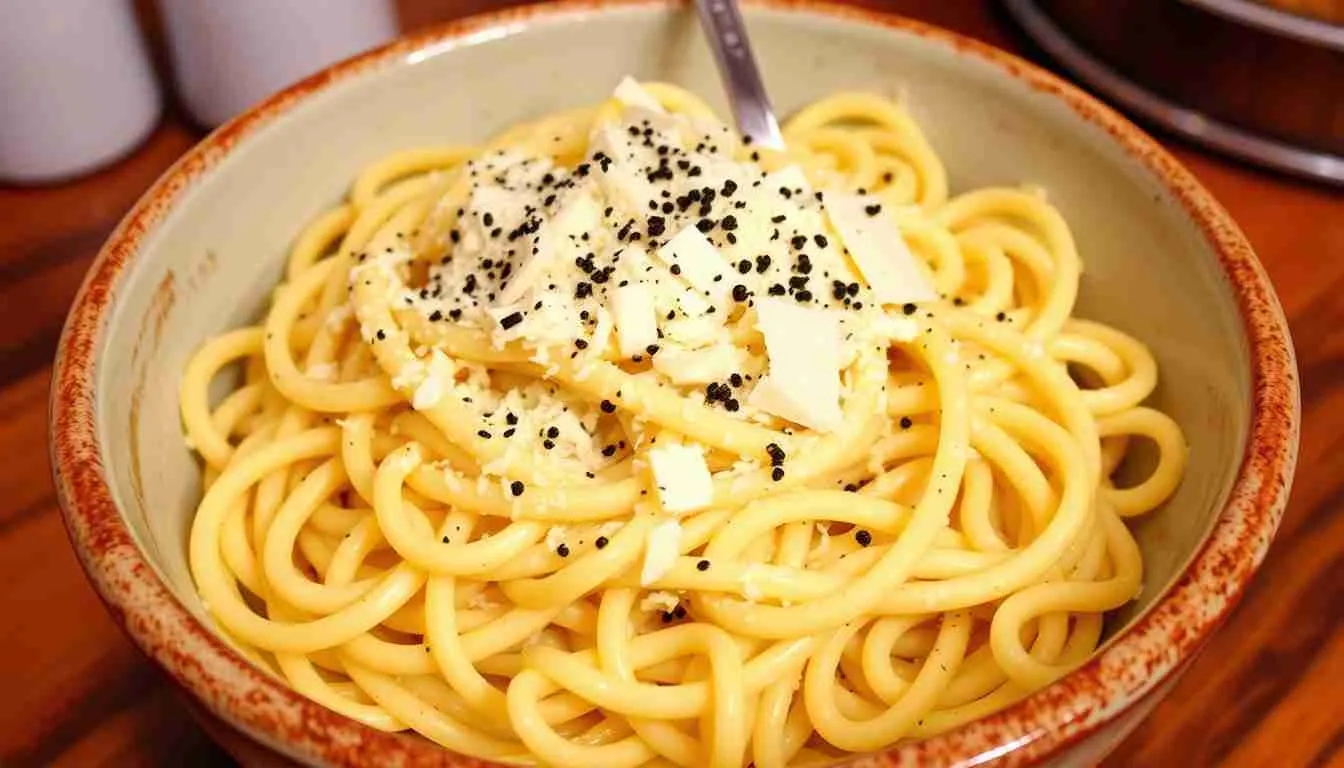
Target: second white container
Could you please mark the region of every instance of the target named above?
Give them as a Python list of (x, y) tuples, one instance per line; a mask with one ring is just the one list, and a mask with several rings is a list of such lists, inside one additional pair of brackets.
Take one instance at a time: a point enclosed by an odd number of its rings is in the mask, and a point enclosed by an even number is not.
[(184, 105), (198, 122), (210, 126), (221, 124), (264, 97), (332, 63), (394, 38), (397, 31), (396, 16), (390, 0), (234, 0), (227, 2), (203, 2), (199, 0), (161, 0), (161, 4), (172, 53), (175, 76)]

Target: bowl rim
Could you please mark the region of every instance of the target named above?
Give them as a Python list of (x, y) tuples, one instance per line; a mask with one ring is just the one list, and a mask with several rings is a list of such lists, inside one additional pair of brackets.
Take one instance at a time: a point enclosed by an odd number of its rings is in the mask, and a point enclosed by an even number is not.
[[(823, 0), (750, 0), (750, 5), (770, 10), (820, 15), (912, 35), (994, 67), (1001, 73), (1061, 102), (1083, 120), (1103, 130), (1178, 202), (1215, 252), (1237, 306), (1248, 346), (1252, 382), (1250, 422), (1241, 462), (1227, 501), (1198, 549), (1161, 598), (1083, 666), (1007, 708), (923, 741), (900, 745), (858, 762), (876, 765), (928, 763), (972, 765), (997, 759), (1015, 765), (1036, 763), (1093, 735), (1182, 668), (1235, 606), (1266, 553), (1285, 506), (1297, 454), (1300, 407), (1295, 359), (1287, 324), (1267, 276), (1236, 224), (1187, 169), (1142, 130), (1075, 86), (1014, 55), (974, 39), (920, 21)], [(467, 42), (486, 29), (510, 30), (530, 21), (620, 9), (662, 9), (681, 5), (677, 0), (560, 0), (550, 3), (518, 6), (458, 19), (398, 39), (323, 70), (270, 97), (207, 136), (164, 173), (125, 216), (96, 257), (74, 301), (58, 344), (49, 407), (50, 450), (58, 499), (69, 538), (99, 596), (135, 643), (216, 716), (280, 753), (305, 761), (337, 765), (365, 764), (483, 766), (491, 763), (458, 756), (426, 741), (374, 730), (308, 699), (249, 662), (179, 602), (138, 547), (111, 494), (103, 464), (99, 434), (97, 381), (104, 335), (116, 307), (121, 280), (138, 257), (141, 244), (191, 188), (245, 138), (331, 86), (436, 47)]]

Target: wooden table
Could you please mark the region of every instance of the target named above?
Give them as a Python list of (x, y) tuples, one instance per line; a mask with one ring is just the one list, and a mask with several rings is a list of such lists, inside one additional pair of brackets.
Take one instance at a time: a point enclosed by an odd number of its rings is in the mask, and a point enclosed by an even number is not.
[[(69, 549), (49, 479), (45, 413), (51, 359), (68, 304), (99, 245), (135, 199), (200, 135), (172, 106), (148, 142), (108, 170), (70, 184), (40, 189), (0, 189), (0, 456), (0, 670), (0, 765), (131, 766), (229, 765), (229, 760), (191, 720), (163, 675), (132, 646), (107, 616)], [(1344, 766), (1344, 513), (1344, 439), (1334, 432), (1344, 428), (1344, 293), (1344, 215), (1344, 193), (1265, 173), (1171, 140), (1168, 144), (1239, 220), (1272, 277), (1290, 319), (1302, 370), (1304, 428), (1298, 479), (1285, 521), (1261, 574), (1234, 616), (1155, 714), (1109, 761), (1108, 765)], [(915, 0), (882, 4), (1011, 50), (1024, 50), (1023, 41), (990, 4)], [(403, 25), (411, 29), (501, 3), (477, 0), (400, 0)], [(149, 12), (151, 40), (160, 37)]]

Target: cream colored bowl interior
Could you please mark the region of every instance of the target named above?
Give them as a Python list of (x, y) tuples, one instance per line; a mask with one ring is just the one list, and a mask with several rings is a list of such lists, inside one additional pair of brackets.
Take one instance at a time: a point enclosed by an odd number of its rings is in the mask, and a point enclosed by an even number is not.
[[(182, 602), (203, 616), (187, 570), (186, 541), (199, 490), (197, 462), (182, 443), (176, 390), (185, 361), (206, 337), (257, 319), (279, 277), (287, 248), (305, 221), (340, 199), (358, 168), (393, 150), (430, 144), (475, 142), (519, 120), (603, 98), (622, 74), (674, 82), (694, 89), (727, 114), (713, 64), (689, 10), (649, 7), (550, 15), (444, 42), (352, 77), (313, 96), (246, 138), (192, 187), (147, 238), (123, 282), (100, 357), (98, 417), (112, 491), (138, 540)], [(1145, 587), (1139, 602), (1112, 622), (1113, 626), (1153, 602), (1198, 546), (1222, 504), (1240, 461), (1248, 419), (1250, 383), (1246, 344), (1227, 281), (1209, 244), (1153, 175), (1059, 99), (1011, 78), (997, 66), (915, 34), (807, 13), (757, 9), (747, 14), (767, 83), (782, 114), (836, 90), (866, 89), (897, 97), (907, 105), (946, 164), (954, 192), (987, 185), (1027, 183), (1042, 186), (1069, 221), (1085, 263), (1079, 313), (1122, 328), (1153, 346), (1162, 372), (1156, 403), (1180, 422), (1192, 446), (1188, 475), (1174, 499), (1136, 527), (1146, 560)]]

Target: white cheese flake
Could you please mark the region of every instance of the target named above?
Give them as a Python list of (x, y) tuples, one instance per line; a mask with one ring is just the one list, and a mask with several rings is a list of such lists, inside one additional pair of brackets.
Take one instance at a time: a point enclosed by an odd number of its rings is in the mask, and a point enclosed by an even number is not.
[(679, 273), (684, 280), (716, 304), (722, 304), (732, 287), (728, 279), (729, 265), (715, 247), (694, 225), (687, 225), (658, 251), (658, 256), (674, 273)]
[(680, 602), (680, 598), (676, 593), (665, 591), (654, 591), (645, 596), (642, 600), (639, 607), (643, 611), (663, 613), (670, 613), (676, 609)]
[(452, 362), (440, 349), (436, 348), (432, 351), (426, 375), (415, 390), (412, 400), (412, 407), (419, 411), (434, 408), (452, 387), (454, 371)]
[(564, 526), (555, 526), (548, 529), (545, 539), (545, 545), (550, 551), (555, 552), (565, 541), (567, 531)]
[(611, 312), (617, 331), (620, 353), (627, 357), (644, 353), (647, 347), (658, 343), (658, 331), (653, 298), (647, 286), (639, 283), (634, 283), (619, 287), (612, 293)]
[(776, 192), (781, 188), (787, 189), (792, 194), (809, 195), (812, 190), (804, 172), (798, 165), (793, 164), (767, 174), (762, 180), (761, 187), (769, 192)]
[(825, 209), (849, 254), (878, 301), (885, 304), (898, 304), (934, 301), (939, 297), (929, 284), (891, 216), (883, 212), (879, 197), (839, 193), (832, 193), (825, 196)]
[(653, 359), (653, 368), (676, 384), (705, 384), (724, 380), (741, 369), (745, 353), (737, 347), (727, 344), (719, 344), (697, 349), (689, 349), (665, 344)]
[(713, 494), (712, 478), (701, 447), (697, 445), (682, 445), (671, 444), (657, 446), (647, 453), (661, 503), (665, 511), (680, 514), (704, 508), (712, 502)]
[(768, 374), (753, 390), (748, 400), (749, 405), (818, 431), (832, 431), (838, 428), (843, 418), (839, 405), (840, 387), (839, 373), (840, 335), (838, 323), (833, 313), (797, 305), (790, 301), (767, 297), (757, 300), (758, 328), (765, 339), (769, 364)]
[(622, 78), (614, 90), (613, 96), (624, 105), (661, 113), (665, 111), (661, 103), (632, 77), (627, 75)]
[(640, 578), (640, 586), (647, 586), (655, 582), (668, 572), (675, 563), (680, 553), (680, 546), (682, 527), (677, 519), (668, 519), (660, 522), (651, 529), (648, 536)]

